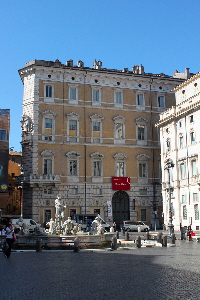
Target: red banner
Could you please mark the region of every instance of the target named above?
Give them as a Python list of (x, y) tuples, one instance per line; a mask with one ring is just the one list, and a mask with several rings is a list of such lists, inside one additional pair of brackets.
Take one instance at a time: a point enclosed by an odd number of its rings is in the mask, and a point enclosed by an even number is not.
[(130, 177), (112, 177), (112, 189), (115, 190), (130, 190)]

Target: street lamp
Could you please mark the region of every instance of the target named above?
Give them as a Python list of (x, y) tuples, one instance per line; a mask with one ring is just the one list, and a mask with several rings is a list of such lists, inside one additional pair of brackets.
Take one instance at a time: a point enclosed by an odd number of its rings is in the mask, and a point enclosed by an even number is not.
[(171, 197), (171, 191), (170, 180), (171, 182), (170, 177), (170, 169), (174, 167), (174, 164), (172, 160), (171, 159), (167, 159), (165, 162), (164, 170), (168, 170), (168, 188), (169, 204), (169, 225), (168, 223), (169, 235), (171, 236), (173, 232), (173, 229), (174, 225), (172, 223), (172, 214)]

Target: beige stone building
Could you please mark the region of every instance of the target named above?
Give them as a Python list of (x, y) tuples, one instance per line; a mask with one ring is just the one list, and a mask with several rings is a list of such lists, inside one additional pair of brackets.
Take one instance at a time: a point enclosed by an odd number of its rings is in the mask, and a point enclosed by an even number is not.
[[(186, 227), (190, 225), (193, 230), (200, 230), (199, 206), (200, 166), (200, 133), (199, 129), (200, 125), (200, 73), (198, 73), (174, 89), (176, 100), (176, 105), (160, 114), (160, 119), (157, 125), (160, 130), (161, 151), (162, 177), (162, 186), (163, 204), (164, 222), (167, 228), (169, 226), (171, 217), (175, 231), (176, 230), (180, 230), (180, 225)], [(167, 163), (171, 161), (172, 165)]]
[(127, 68), (122, 70), (104, 69), (100, 61), (94, 61), (93, 68), (84, 67), (84, 63), (80, 60), (75, 67), (71, 59), (64, 64), (57, 60), (53, 61), (34, 60), (28, 63), (19, 71), (24, 87), (22, 127), (22, 161), (24, 177), (23, 196), (23, 216), (33, 218), (42, 223), (55, 215), (54, 202), (58, 194), (66, 208), (66, 217), (71, 216), (75, 213), (99, 213), (106, 221), (111, 222), (116, 221), (119, 227), (122, 220), (133, 219), (141, 220), (153, 226), (162, 224), (162, 205), (160, 171), (160, 148), (157, 131), (155, 124), (159, 119), (159, 114), (176, 103), (172, 89), (188, 77), (188, 70), (183, 74), (176, 72), (174, 76), (168, 76), (164, 74), (145, 74), (143, 66), (134, 66), (130, 72)]

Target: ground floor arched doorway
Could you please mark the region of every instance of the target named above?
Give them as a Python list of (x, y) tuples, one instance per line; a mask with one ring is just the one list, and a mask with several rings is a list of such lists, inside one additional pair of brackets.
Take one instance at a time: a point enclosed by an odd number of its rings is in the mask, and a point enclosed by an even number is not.
[(118, 191), (114, 193), (112, 200), (113, 219), (113, 222), (116, 222), (117, 226), (118, 231), (119, 230), (121, 226), (121, 222), (125, 220), (129, 220), (130, 218), (130, 206), (129, 195), (124, 191)]

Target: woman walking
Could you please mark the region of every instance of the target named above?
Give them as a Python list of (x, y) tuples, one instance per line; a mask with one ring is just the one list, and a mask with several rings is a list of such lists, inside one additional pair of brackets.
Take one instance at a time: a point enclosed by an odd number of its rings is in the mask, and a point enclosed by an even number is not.
[(9, 220), (8, 226), (6, 228), (6, 241), (8, 245), (8, 247), (5, 252), (5, 257), (9, 258), (11, 254), (12, 244), (13, 246), (14, 240), (14, 228), (11, 222)]

